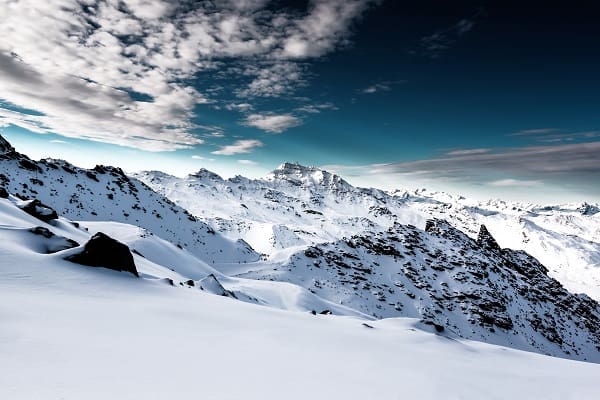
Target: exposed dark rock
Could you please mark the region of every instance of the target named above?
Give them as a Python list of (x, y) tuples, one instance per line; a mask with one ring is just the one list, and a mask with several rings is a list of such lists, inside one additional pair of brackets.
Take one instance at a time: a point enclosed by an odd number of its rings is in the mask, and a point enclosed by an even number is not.
[(589, 203), (583, 203), (578, 209), (579, 212), (583, 215), (589, 216), (594, 215), (600, 212), (600, 210), (597, 206), (588, 204)]
[(237, 298), (234, 293), (230, 291), (225, 289), (213, 273), (198, 282), (200, 289), (218, 295), (228, 297)]
[(58, 215), (56, 211), (50, 207), (44, 204), (36, 198), (32, 200), (26, 201), (18, 205), (19, 208), (30, 215), (45, 222), (49, 222), (50, 221), (58, 218)]
[(30, 171), (41, 172), (42, 172), (42, 170), (36, 163), (32, 161), (27, 158), (21, 158), (23, 159), (19, 160), (19, 165), (23, 168)]
[(56, 235), (51, 231), (47, 228), (38, 226), (28, 230), (35, 235), (39, 235), (48, 240), (44, 240), (42, 247), (38, 250), (43, 253), (50, 254), (54, 253), (79, 246), (79, 243), (71, 239)]
[(98, 178), (97, 178), (96, 174), (90, 171), (86, 171), (86, 176), (91, 179), (97, 182), (99, 182)]
[(9, 151), (13, 149), (10, 143), (3, 138), (1, 134), (0, 136), (0, 152), (4, 152)]
[(9, 197), (9, 193), (8, 192), (4, 187), (0, 187), (0, 198), (7, 198)]
[(480, 228), (477, 239), (477, 244), (482, 247), (492, 250), (500, 252), (501, 248), (488, 230), (485, 225), (481, 225)]
[(130, 272), (139, 278), (139, 275), (132, 254), (126, 245), (110, 237), (103, 233), (98, 232), (86, 243), (82, 252), (66, 258), (69, 261), (84, 265), (96, 267), (102, 267), (118, 271)]

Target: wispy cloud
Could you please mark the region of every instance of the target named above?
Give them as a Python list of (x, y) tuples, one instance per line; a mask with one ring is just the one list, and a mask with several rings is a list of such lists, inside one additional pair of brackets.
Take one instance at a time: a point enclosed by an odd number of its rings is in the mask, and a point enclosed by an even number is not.
[(304, 62), (324, 55), (347, 43), (351, 26), (374, 1), (364, 0), (313, 0), (304, 12), (270, 8), (266, 0), (200, 2), (155, 0), (90, 1), (68, 0), (41, 2), (34, 0), (0, 1), (0, 15), (6, 16), (0, 26), (0, 100), (37, 111), (35, 115), (3, 108), (0, 125), (12, 124), (41, 133), (53, 132), (66, 136), (113, 143), (154, 151), (173, 150), (203, 143), (196, 133), (200, 127), (194, 122), (198, 105), (214, 103), (213, 91), (199, 92), (192, 83), (196, 77), (219, 72), (236, 61), (250, 81), (232, 91), (233, 95), (251, 98), (282, 96), (307, 83)]
[(503, 179), (490, 182), (489, 185), (493, 186), (502, 187), (529, 187), (538, 186), (542, 184), (542, 182), (534, 180), (522, 180), (507, 178), (508, 179)]
[(330, 102), (325, 102), (327, 103), (307, 104), (297, 108), (294, 110), (300, 113), (315, 114), (321, 113), (322, 111), (329, 110), (338, 110), (337, 106), (334, 104)]
[[(536, 146), (469, 152), (448, 153), (440, 157), (411, 161), (347, 167), (339, 165), (330, 167), (336, 171), (351, 176), (402, 176), (407, 178), (448, 181), (481, 185), (504, 186), (529, 186), (546, 183), (579, 189), (583, 192), (600, 195), (600, 188), (597, 184), (600, 180), (600, 141), (580, 143)], [(492, 181), (489, 177), (496, 177)]]
[(396, 80), (394, 81), (384, 81), (378, 82), (368, 86), (360, 91), (361, 93), (368, 94), (373, 94), (379, 92), (391, 91), (393, 86), (399, 84), (407, 82), (403, 80)]
[(288, 129), (301, 125), (303, 120), (291, 114), (260, 114), (252, 114), (247, 116), (242, 123), (244, 125), (254, 127), (270, 133), (280, 133)]
[(243, 140), (239, 140), (230, 145), (223, 146), (218, 150), (211, 152), (212, 154), (219, 155), (226, 155), (226, 156), (238, 154), (243, 154), (252, 152), (255, 148), (264, 146), (261, 141), (254, 139), (245, 139)]
[(526, 139), (546, 143), (563, 143), (594, 140), (600, 137), (600, 130), (575, 131), (571, 130), (564, 130), (553, 128), (542, 128), (538, 129), (530, 129), (518, 131), (511, 134), (511, 136), (520, 136)]
[(441, 57), (444, 53), (455, 45), (461, 37), (470, 32), (484, 15), (483, 9), (479, 9), (473, 16), (466, 18), (460, 20), (448, 27), (439, 30), (429, 35), (423, 36), (419, 41), (418, 46), (410, 51), (411, 53), (435, 59)]
[(241, 112), (246, 112), (250, 111), (254, 108), (251, 104), (247, 103), (233, 103), (225, 105), (225, 109), (232, 111), (233, 110)]
[(242, 159), (238, 160), (238, 163), (245, 165), (256, 165), (257, 163), (255, 161), (246, 159)]
[(521, 136), (540, 135), (549, 134), (559, 132), (559, 130), (554, 128), (538, 128), (536, 129), (527, 129), (518, 131), (511, 134), (513, 136)]
[(461, 156), (466, 155), (483, 154), (488, 153), (492, 150), (491, 149), (485, 148), (478, 148), (474, 149), (459, 149), (450, 151), (446, 153), (447, 155), (452, 156)]

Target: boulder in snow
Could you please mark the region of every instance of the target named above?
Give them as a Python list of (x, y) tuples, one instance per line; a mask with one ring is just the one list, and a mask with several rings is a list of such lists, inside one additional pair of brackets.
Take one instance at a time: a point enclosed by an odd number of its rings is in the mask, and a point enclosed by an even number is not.
[(137, 278), (139, 275), (132, 254), (128, 246), (112, 238), (101, 232), (98, 232), (86, 243), (82, 252), (68, 257), (67, 260), (84, 265), (96, 267), (102, 267), (118, 271), (123, 271), (133, 273)]

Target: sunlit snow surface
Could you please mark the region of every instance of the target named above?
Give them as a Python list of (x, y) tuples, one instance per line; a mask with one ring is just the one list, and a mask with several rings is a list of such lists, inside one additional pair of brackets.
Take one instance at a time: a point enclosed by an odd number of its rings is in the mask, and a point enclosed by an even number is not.
[[(0, 395), (7, 399), (327, 399), (399, 399), (403, 398), (446, 399), (593, 399), (597, 397), (600, 365), (538, 355), (456, 338), (446, 333), (440, 335), (413, 319), (390, 319), (374, 321), (358, 316), (311, 315), (307, 310), (328, 305), (296, 286), (297, 296), (289, 288), (281, 289), (280, 310), (207, 293), (198, 287), (177, 284), (193, 274), (196, 279), (218, 271), (155, 236), (139, 237), (134, 226), (101, 222), (89, 223), (90, 233), (61, 218), (48, 225), (18, 210), (10, 200), (0, 200)], [(134, 256), (142, 279), (129, 274), (78, 265), (62, 259), (76, 248), (44, 255), (39, 250), (45, 239), (27, 232), (37, 225), (83, 244), (94, 230), (103, 230), (119, 237), (146, 257)], [(253, 281), (229, 278), (239, 297), (267, 294), (272, 302), (278, 291), (265, 282), (253, 286)], [(176, 283), (173, 287), (165, 280), (168, 276)], [(168, 267), (160, 264), (172, 260)]]

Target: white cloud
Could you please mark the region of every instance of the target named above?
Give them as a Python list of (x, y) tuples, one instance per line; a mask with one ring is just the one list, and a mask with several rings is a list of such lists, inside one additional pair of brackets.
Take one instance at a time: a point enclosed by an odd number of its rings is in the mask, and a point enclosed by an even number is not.
[(238, 160), (238, 163), (246, 165), (256, 165), (257, 163), (255, 161), (246, 159), (242, 159)]
[(193, 159), (202, 160), (206, 159), (204, 157), (197, 155), (192, 155), (191, 158)]
[(299, 112), (311, 114), (317, 114), (325, 110), (338, 110), (338, 109), (333, 103), (327, 102), (329, 103), (313, 104), (308, 104), (300, 107), (295, 110)]
[(481, 148), (478, 148), (474, 149), (460, 149), (447, 152), (446, 154), (451, 156), (472, 155), (479, 154), (483, 154), (487, 153), (491, 151), (491, 149)]
[[(368, 6), (370, 0), (313, 0), (305, 13), (267, 9), (267, 0), (227, 0), (212, 2), (183, 2), (160, 0), (112, 0), (100, 2), (77, 0), (59, 0), (44, 2), (36, 0), (0, 1), (0, 15), (4, 16), (0, 29), (0, 99), (19, 107), (35, 110), (42, 116), (4, 109), (0, 125), (14, 124), (39, 133), (55, 132), (62, 135), (112, 143), (154, 151), (172, 150), (200, 144), (202, 140), (192, 133), (198, 127), (192, 122), (196, 106), (211, 102), (206, 93), (200, 93), (189, 84), (189, 79), (219, 70), (227, 59), (241, 60), (245, 75), (251, 78), (250, 84), (233, 92), (242, 96), (281, 96), (305, 84), (304, 66), (295, 60), (321, 56), (346, 43), (351, 25)], [(289, 115), (283, 119), (272, 118), (263, 123), (268, 131), (277, 132), (300, 122)]]
[(246, 112), (250, 111), (254, 108), (251, 104), (247, 103), (231, 103), (233, 104), (228, 104), (224, 107), (228, 110), (233, 111)]
[(245, 87), (237, 90), (238, 97), (277, 97), (291, 92), (299, 87), (305, 86), (306, 82), (303, 77), (302, 66), (295, 62), (278, 61), (253, 65), (247, 65), (243, 72), (244, 75), (253, 77), (252, 81)]
[(252, 114), (247, 116), (243, 123), (243, 125), (254, 127), (272, 133), (280, 133), (288, 129), (301, 125), (302, 121), (298, 118), (290, 114), (282, 114), (278, 115), (274, 114)]
[(300, 58), (320, 56), (328, 52), (339, 43), (344, 44), (348, 34), (350, 23), (359, 17), (372, 1), (366, 0), (316, 0), (311, 2), (311, 9), (309, 14), (295, 22), (288, 30), (291, 34), (283, 40), (283, 55), (290, 58)]
[(261, 141), (254, 139), (245, 139), (243, 140), (239, 140), (230, 145), (222, 146), (219, 150), (211, 152), (212, 154), (219, 155), (231, 155), (249, 153), (255, 148), (264, 146)]
[(391, 91), (393, 86), (407, 82), (404, 80), (389, 80), (375, 83), (361, 90), (362, 93), (366, 94), (370, 94), (387, 91)]
[(534, 180), (523, 180), (513, 179), (507, 178), (509, 179), (504, 179), (493, 181), (489, 183), (491, 186), (504, 187), (527, 187), (538, 186), (542, 184), (542, 182)]

